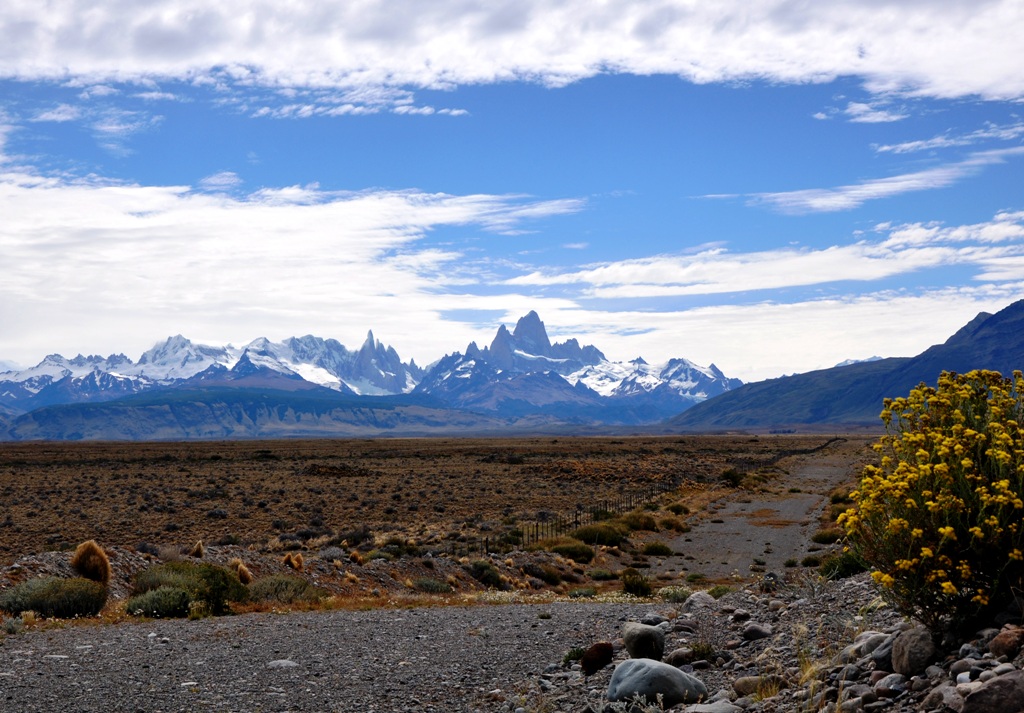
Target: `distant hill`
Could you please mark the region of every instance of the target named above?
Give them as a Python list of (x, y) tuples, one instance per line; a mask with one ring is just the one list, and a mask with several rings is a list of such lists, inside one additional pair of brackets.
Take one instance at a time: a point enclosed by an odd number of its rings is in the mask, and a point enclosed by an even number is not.
[(934, 384), (942, 371), (965, 372), (976, 369), (990, 369), (1009, 375), (1015, 370), (1024, 368), (1024, 300), (1020, 300), (995, 314), (981, 313), (942, 344), (933, 346), (915, 357), (880, 359), (747, 384), (698, 404), (668, 421), (671, 431), (713, 431), (734, 429), (773, 430), (847, 427), (881, 429), (880, 415), (884, 398), (905, 395), (921, 382)]

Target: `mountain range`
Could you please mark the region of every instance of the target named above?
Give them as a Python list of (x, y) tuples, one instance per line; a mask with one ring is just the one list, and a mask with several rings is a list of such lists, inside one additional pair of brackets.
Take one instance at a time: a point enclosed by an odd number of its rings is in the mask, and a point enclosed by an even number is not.
[(425, 368), (402, 360), (393, 348), (385, 346), (370, 332), (359, 350), (349, 350), (336, 340), (307, 336), (272, 342), (262, 337), (242, 347), (213, 347), (194, 343), (178, 334), (146, 351), (136, 363), (125, 355), (64, 357), (52, 354), (30, 369), (0, 373), (0, 439), (163, 439), (315, 436), (424, 435), (450, 433), (497, 433), (653, 424), (742, 384), (712, 365), (705, 368), (681, 358), (653, 366), (639, 358), (629, 362), (611, 362), (593, 345), (582, 346), (574, 339), (552, 344), (538, 315), (531, 311), (510, 331), (501, 325), (490, 345), (481, 348), (475, 342)]
[(782, 430), (881, 428), (880, 414), (884, 398), (902, 396), (921, 383), (934, 385), (942, 371), (964, 373), (977, 369), (999, 370), (1005, 377), (1024, 368), (1024, 300), (1020, 300), (994, 314), (981, 313), (941, 344), (933, 346), (915, 357), (876, 359), (744, 385), (698, 405), (670, 419), (667, 426), (671, 431)]

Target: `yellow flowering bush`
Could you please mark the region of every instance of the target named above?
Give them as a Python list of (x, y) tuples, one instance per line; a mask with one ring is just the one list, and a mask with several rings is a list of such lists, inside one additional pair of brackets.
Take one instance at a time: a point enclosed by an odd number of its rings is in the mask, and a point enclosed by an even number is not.
[(900, 612), (915, 617), (934, 631), (968, 626), (1008, 604), (1024, 587), (1024, 378), (1019, 370), (1009, 379), (994, 371), (972, 371), (964, 375), (943, 371), (936, 388), (921, 384), (906, 397), (885, 400), (881, 415), (887, 433), (873, 446), (880, 460), (864, 469), (858, 490), (850, 495), (856, 507), (839, 517), (853, 551), (874, 568), (873, 576), (887, 598)]

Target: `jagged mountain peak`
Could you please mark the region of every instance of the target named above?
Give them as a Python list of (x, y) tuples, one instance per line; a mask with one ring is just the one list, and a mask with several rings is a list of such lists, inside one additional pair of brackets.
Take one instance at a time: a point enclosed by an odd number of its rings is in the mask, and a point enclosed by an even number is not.
[(537, 313), (531, 310), (528, 314), (519, 319), (512, 334), (514, 340), (518, 346), (528, 353), (543, 356), (549, 356), (551, 344), (544, 324)]

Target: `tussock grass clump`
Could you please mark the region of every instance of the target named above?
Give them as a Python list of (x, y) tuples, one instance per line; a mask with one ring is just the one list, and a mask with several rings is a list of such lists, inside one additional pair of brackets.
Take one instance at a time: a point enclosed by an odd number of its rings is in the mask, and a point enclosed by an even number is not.
[(542, 540), (528, 547), (528, 551), (549, 551), (571, 560), (580, 564), (586, 564), (592, 561), (595, 555), (593, 548), (578, 539), (572, 537), (565, 536)]
[(282, 559), (282, 563), (295, 570), (301, 572), (304, 568), (304, 558), (302, 554), (297, 552), (287, 552)]
[(185, 561), (168, 563), (148, 568), (139, 572), (136, 576), (133, 596), (138, 596), (163, 587), (170, 587), (185, 591), (189, 596), (189, 605), (191, 609), (197, 604), (202, 603), (212, 616), (225, 613), (228, 602), (244, 602), (248, 597), (249, 593), (232, 570), (206, 563), (196, 563)]
[(621, 544), (626, 538), (628, 534), (628, 528), (616, 522), (607, 521), (583, 526), (575, 530), (572, 534), (573, 538), (590, 545), (599, 545), (615, 547)]
[(106, 553), (95, 540), (91, 539), (79, 544), (71, 559), (70, 565), (80, 576), (105, 585), (109, 582), (112, 572), (110, 561)]
[(670, 603), (682, 603), (686, 601), (692, 593), (689, 588), (678, 586), (666, 586), (658, 590), (657, 595), (660, 599)]
[(867, 566), (862, 559), (852, 552), (843, 552), (834, 554), (826, 557), (821, 563), (819, 570), (820, 574), (828, 579), (844, 579), (867, 570)]
[(675, 517), (664, 517), (657, 522), (662, 529), (671, 530), (682, 533), (689, 533), (693, 528), (687, 523)]
[(325, 592), (311, 584), (308, 580), (294, 575), (275, 575), (255, 580), (249, 588), (250, 600), (258, 602), (275, 602), (283, 604), (291, 604), (303, 602), (317, 602), (326, 597)]
[(707, 593), (714, 598), (718, 599), (727, 594), (733, 591), (733, 589), (726, 585), (716, 585), (708, 590), (707, 589)]
[(5, 591), (0, 594), (0, 609), (15, 615), (25, 611), (32, 611), (44, 617), (63, 619), (97, 615), (102, 609), (107, 601), (107, 588), (101, 583), (82, 577), (64, 579), (52, 576), (27, 580)]
[(834, 528), (830, 528), (817, 531), (811, 537), (812, 542), (825, 545), (836, 543), (844, 537), (844, 533), (842, 530)]
[(204, 557), (205, 553), (205, 548), (202, 540), (198, 540), (188, 553), (189, 556), (200, 559)]
[(528, 576), (536, 578), (551, 586), (556, 586), (562, 583), (562, 577), (561, 573), (557, 568), (546, 564), (528, 563), (522, 567), (523, 572)]
[(652, 591), (652, 586), (649, 579), (634, 568), (628, 568), (620, 573), (620, 579), (622, 582), (624, 593), (639, 597), (647, 597), (651, 595)]
[(229, 569), (233, 570), (238, 577), (242, 585), (250, 585), (254, 579), (253, 575), (240, 558), (235, 557), (230, 560), (227, 565)]
[(618, 574), (609, 570), (603, 569), (594, 569), (589, 572), (590, 578), (595, 581), (611, 581), (619, 578)]

